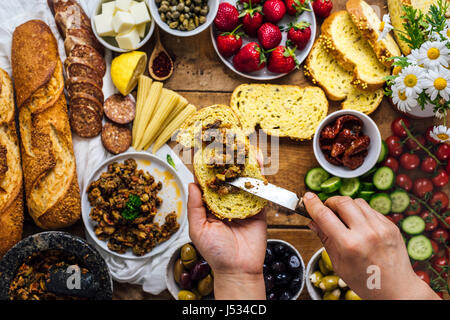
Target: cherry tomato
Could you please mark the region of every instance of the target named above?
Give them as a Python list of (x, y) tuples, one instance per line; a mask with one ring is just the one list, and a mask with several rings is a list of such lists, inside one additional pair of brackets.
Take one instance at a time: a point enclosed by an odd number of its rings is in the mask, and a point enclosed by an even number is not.
[(442, 217), (445, 223), (445, 224), (441, 221), (439, 221), (440, 226), (445, 229), (450, 230), (450, 213), (448, 207), (443, 214)]
[(447, 270), (446, 269), (445, 267), (448, 266), (448, 259), (445, 257), (438, 257), (434, 259), (433, 258), (432, 264), (433, 268), (438, 272), (440, 273)]
[(394, 213), (390, 215), (392, 218), (394, 223), (397, 224), (404, 218), (404, 215), (400, 213)]
[(444, 243), (447, 241), (448, 237), (448, 232), (445, 230), (441, 228), (438, 228), (434, 230), (431, 235), (432, 239), (438, 242), (439, 243)]
[(433, 184), (431, 180), (427, 178), (419, 178), (414, 181), (413, 187), (413, 191), (416, 196), (420, 198), (422, 198), (429, 193), (433, 192)]
[(400, 159), (400, 163), (402, 167), (406, 170), (413, 170), (419, 167), (420, 163), (420, 158), (415, 154), (405, 153), (401, 155)]
[(422, 270), (426, 270), (427, 268), (427, 262), (423, 261), (415, 261), (412, 266), (414, 271)]
[(428, 231), (433, 231), (438, 225), (438, 221), (436, 217), (428, 211), (426, 210), (420, 214), (420, 217), (425, 221), (426, 225), (425, 230)]
[(433, 144), (438, 144), (441, 142), (439, 141), (434, 139), (430, 134), (433, 130), (433, 126), (431, 126), (426, 129), (425, 138), (427, 141)]
[(385, 217), (393, 223), (396, 224), (396, 223), (391, 215), (386, 215)]
[(388, 152), (390, 156), (396, 157), (400, 156), (403, 152), (403, 147), (400, 138), (397, 136), (391, 136), (387, 138), (385, 142), (386, 142), (388, 148)]
[(449, 199), (445, 192), (439, 191), (435, 191), (429, 201), (430, 206), (438, 212), (446, 210), (446, 209), (449, 204)]
[(450, 173), (450, 161), (449, 161), (446, 166), (446, 171), (449, 175)]
[(443, 187), (448, 184), (449, 180), (449, 177), (446, 171), (442, 169), (440, 169), (437, 173), (432, 179), (433, 184), (437, 187)]
[[(420, 151), (421, 149), (421, 148), (414, 140), (410, 139), (408, 139), (405, 143), (405, 144), (409, 150), (414, 151)], [(424, 145), (425, 143), (425, 139), (423, 136), (419, 136), (415, 138), (420, 142), (420, 144)]]
[(434, 172), (437, 166), (437, 164), (436, 160), (429, 156), (428, 156), (423, 159), (423, 160), (420, 167), (423, 172), (430, 173)]
[(392, 169), (395, 173), (398, 172), (399, 167), (399, 163), (397, 159), (391, 156), (390, 156), (383, 162), (383, 166), (386, 166)]
[(410, 200), (410, 204), (404, 213), (405, 215), (409, 216), (413, 215), (417, 215), (421, 213), (422, 208), (421, 204), (416, 201), (418, 200), (412, 199)]
[(417, 270), (416, 272), (415, 270), (416, 275), (422, 280), (425, 281), (429, 286), (430, 280), (429, 276), (426, 271), (421, 270)]
[(436, 152), (436, 155), (439, 160), (444, 161), (448, 160), (450, 157), (450, 147), (448, 144), (444, 143), (443, 143), (441, 144), (440, 144)]
[(432, 247), (433, 253), (432, 258), (433, 258), (437, 255), (440, 250), (438, 243), (435, 240), (431, 239), (430, 240)]
[(409, 130), (410, 126), (410, 123), (408, 119), (407, 118), (399, 117), (394, 120), (391, 125), (391, 129), (393, 134), (399, 137), (406, 137), (407, 135), (407, 133), (402, 124), (403, 123)]
[(403, 189), (407, 191), (410, 191), (412, 188), (413, 184), (412, 180), (408, 175), (404, 174), (398, 174), (396, 177), (396, 185)]

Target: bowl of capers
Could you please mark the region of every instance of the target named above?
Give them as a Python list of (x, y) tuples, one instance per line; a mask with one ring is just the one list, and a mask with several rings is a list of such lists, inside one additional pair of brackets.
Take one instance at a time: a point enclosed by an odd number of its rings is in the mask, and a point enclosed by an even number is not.
[(157, 25), (166, 32), (173, 35), (181, 37), (187, 37), (197, 35), (209, 27), (213, 21), (218, 11), (218, 0), (149, 0), (150, 11)]

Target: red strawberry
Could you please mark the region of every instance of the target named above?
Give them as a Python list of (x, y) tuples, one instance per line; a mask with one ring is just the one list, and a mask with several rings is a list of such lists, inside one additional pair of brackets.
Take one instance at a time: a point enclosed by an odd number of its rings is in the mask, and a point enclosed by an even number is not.
[(244, 72), (251, 72), (259, 70), (265, 67), (266, 59), (259, 45), (255, 42), (251, 42), (246, 45), (234, 56), (233, 60), (233, 64), (235, 68), (239, 71)]
[(311, 11), (309, 8), (308, 3), (309, 5), (309, 0), (285, 0), (288, 15), (297, 16), (300, 14), (305, 11)]
[(269, 59), (267, 67), (269, 71), (276, 73), (288, 73), (298, 66), (299, 64), (296, 58), (295, 53), (296, 48), (291, 48), (283, 46), (278, 46), (273, 50)]
[(277, 23), (283, 18), (286, 13), (286, 8), (285, 3), (281, 0), (268, 0), (264, 3), (263, 10), (265, 20), (273, 23)]
[(236, 7), (235, 7), (229, 3), (225, 2), (220, 4), (217, 14), (214, 20), (214, 23), (217, 29), (221, 31), (225, 31), (229, 32), (235, 29), (239, 24), (239, 13)]
[(261, 26), (263, 22), (263, 17), (261, 13), (263, 7), (259, 6), (252, 8), (252, 1), (250, 4), (244, 3), (243, 8), (239, 17), (242, 18), (243, 29), (248, 36), (254, 37), (257, 35), (257, 31)]
[(282, 39), (282, 35), (280, 30), (279, 27), (271, 23), (267, 22), (262, 25), (259, 29), (257, 33), (258, 33), (258, 39), (262, 47), (266, 50), (272, 49), (279, 45)]
[(292, 41), (292, 43), (296, 46), (298, 50), (303, 50), (306, 46), (308, 42), (311, 37), (311, 32), (310, 23), (304, 21), (294, 24), (289, 24), (288, 28), (289, 28), (287, 36), (288, 40)]
[(313, 8), (316, 15), (322, 18), (325, 18), (329, 16), (333, 6), (332, 0), (315, 0), (313, 3)]
[(229, 32), (223, 33), (217, 36), (217, 46), (220, 53), (225, 57), (230, 57), (238, 52), (242, 46), (243, 43), (242, 38), (242, 33), (236, 33), (236, 32), (241, 26), (240, 24), (236, 29), (231, 32)]

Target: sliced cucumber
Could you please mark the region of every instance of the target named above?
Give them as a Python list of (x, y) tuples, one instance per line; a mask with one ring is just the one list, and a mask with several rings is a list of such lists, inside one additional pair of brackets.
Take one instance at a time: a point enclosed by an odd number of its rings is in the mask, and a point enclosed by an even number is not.
[(324, 182), (320, 185), (321, 191), (326, 193), (329, 194), (338, 191), (342, 184), (342, 182), (341, 178), (337, 177), (332, 177)]
[(377, 161), (377, 163), (381, 163), (381, 162), (385, 161), (388, 155), (388, 150), (387, 143), (383, 140), (382, 139), (381, 149), (379, 157)]
[(329, 174), (323, 169), (319, 167), (318, 168), (314, 168), (309, 170), (306, 175), (305, 178), (305, 183), (307, 187), (308, 188), (313, 191), (321, 191), (320, 185), (329, 178)]
[(375, 191), (363, 190), (358, 193), (357, 198), (361, 198), (369, 202), (375, 193)]
[(361, 188), (362, 191), (374, 191), (374, 184), (370, 182), (363, 182)]
[(422, 261), (426, 260), (432, 256), (433, 252), (431, 241), (426, 237), (422, 235), (418, 235), (418, 236), (411, 237), (407, 245), (407, 250), (410, 257), (411, 258), (415, 260)]
[(380, 194), (375, 194), (370, 200), (369, 205), (375, 210), (385, 215), (389, 214), (391, 212), (392, 202), (388, 194), (382, 193), (378, 193)]
[(378, 190), (383, 190), (381, 191), (389, 190), (394, 184), (395, 179), (395, 175), (392, 169), (384, 166), (385, 167), (378, 168), (373, 177), (373, 183)]
[(348, 179), (342, 179), (342, 183), (340, 189), (339, 187), (339, 191), (340, 195), (344, 196), (355, 197), (360, 189), (361, 188), (361, 184), (358, 178), (350, 178)]
[(410, 235), (417, 235), (421, 233), (425, 230), (425, 226), (426, 224), (424, 220), (420, 217), (418, 216), (409, 216), (403, 220), (401, 224), (401, 227), (404, 232)]
[(405, 191), (399, 190), (397, 190), (390, 194), (390, 195), (392, 202), (392, 209), (391, 209), (393, 213), (401, 213), (405, 211), (408, 207), (410, 203), (410, 199), (409, 195)]
[(317, 195), (322, 202), (324, 202), (328, 199), (334, 196), (338, 195), (340, 194), (334, 193), (328, 194), (326, 193), (322, 192), (318, 194)]

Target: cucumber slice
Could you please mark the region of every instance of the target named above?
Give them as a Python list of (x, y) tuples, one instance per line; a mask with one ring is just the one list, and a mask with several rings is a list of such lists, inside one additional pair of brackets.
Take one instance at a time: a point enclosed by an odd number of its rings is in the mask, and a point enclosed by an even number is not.
[(374, 191), (375, 187), (374, 189), (374, 184), (370, 182), (363, 182), (361, 188), (362, 191)]
[(408, 207), (410, 203), (410, 196), (405, 191), (399, 190), (392, 193), (390, 195), (392, 202), (392, 209), (391, 209), (393, 213), (401, 213), (405, 211)]
[(408, 243), (407, 246), (408, 255), (413, 259), (415, 260), (422, 261), (426, 260), (432, 256), (433, 252), (431, 241), (426, 237), (423, 235), (419, 235), (411, 238)]
[(322, 202), (324, 202), (328, 199), (339, 194), (335, 193), (328, 194), (323, 192), (322, 192), (318, 194), (317, 195)]
[(360, 189), (361, 188), (361, 184), (358, 178), (350, 178), (348, 179), (342, 179), (342, 184), (339, 190), (340, 195), (344, 196), (355, 197)]
[(369, 202), (375, 193), (375, 191), (363, 190), (358, 193), (357, 198), (361, 198)]
[(370, 201), (369, 204), (373, 209), (385, 215), (389, 214), (391, 212), (392, 202), (388, 194), (384, 193), (380, 193), (373, 196)]
[(388, 149), (387, 144), (383, 139), (382, 142), (381, 149), (379, 157), (377, 161), (377, 163), (381, 163), (381, 162), (385, 161), (388, 155)]
[(320, 187), (322, 191), (328, 194), (332, 193), (336, 191), (341, 187), (342, 183), (342, 182), (341, 178), (337, 177), (332, 177), (321, 184)]
[(392, 169), (388, 167), (380, 167), (382, 168), (377, 169), (373, 177), (373, 183), (378, 190), (382, 190), (383, 191), (388, 190), (393, 187), (395, 179), (395, 175)]
[(321, 191), (320, 185), (329, 178), (329, 174), (323, 169), (319, 167), (318, 168), (314, 168), (309, 170), (306, 175), (305, 178), (305, 183), (307, 187), (308, 188), (313, 191)]
[(424, 220), (420, 217), (418, 216), (409, 216), (403, 220), (401, 224), (401, 227), (404, 232), (410, 235), (417, 235), (421, 233), (425, 230), (425, 226), (426, 224)]

